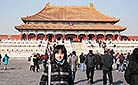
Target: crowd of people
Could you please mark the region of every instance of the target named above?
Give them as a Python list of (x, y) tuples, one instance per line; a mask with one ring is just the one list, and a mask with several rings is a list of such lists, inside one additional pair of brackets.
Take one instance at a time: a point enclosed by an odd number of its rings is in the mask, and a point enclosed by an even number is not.
[[(138, 76), (138, 48), (134, 48), (133, 52), (131, 54), (129, 53), (125, 54), (117, 52), (116, 54), (113, 50), (114, 49), (104, 49), (104, 54), (100, 54), (99, 52), (95, 52), (94, 54), (93, 50), (89, 50), (88, 54), (82, 53), (80, 53), (80, 55), (74, 51), (67, 55), (67, 51), (64, 45), (55, 45), (52, 47), (47, 47), (45, 54), (41, 55), (39, 53), (35, 53), (31, 55), (28, 59), (28, 60), (30, 63), (30, 68), (29, 66), (30, 71), (37, 72), (41, 71), (40, 70), (40, 66), (38, 65), (42, 64), (43, 66), (43, 71), (41, 76), (40, 79), (39, 85), (74, 85), (74, 82), (76, 77), (76, 73), (78, 69), (83, 72), (85, 71), (86, 73), (87, 81), (92, 84), (94, 84), (93, 78), (94, 79), (95, 70), (102, 70), (103, 78), (102, 76), (103, 81), (103, 85), (107, 85), (108, 79), (109, 81), (109, 85), (114, 85), (112, 70), (118, 70), (118, 72), (124, 72), (124, 77), (127, 83), (131, 85), (138, 85), (138, 80), (137, 82)], [(0, 53), (0, 66), (3, 62), (4, 67), (2, 68), (5, 70), (7, 70), (8, 60), (9, 62), (9, 56), (6, 54), (2, 57)]]
[[(93, 79), (95, 70), (102, 70), (103, 74), (103, 85), (107, 85), (107, 80), (109, 80), (109, 84), (112, 85), (114, 84), (113, 79), (112, 71), (114, 70), (118, 70), (120, 72), (125, 72), (124, 78), (125, 78), (127, 83), (131, 85), (137, 85), (138, 83), (136, 80), (137, 78), (138, 77), (134, 76), (133, 81), (131, 77), (132, 73), (136, 73), (133, 75), (137, 75), (138, 69), (138, 65), (135, 65), (135, 67), (133, 67), (133, 65), (138, 63), (138, 50), (137, 50), (138, 48), (135, 48), (132, 54), (128, 53), (127, 55), (122, 53), (114, 53), (113, 49), (106, 49), (104, 50), (104, 54), (101, 54), (97, 52), (93, 54), (93, 50), (89, 50), (89, 53), (87, 54), (82, 53), (79, 55), (77, 55), (76, 51), (71, 52), (68, 56), (67, 53), (67, 51), (64, 45), (54, 45), (54, 48), (52, 49), (50, 54), (49, 55), (47, 50), (45, 57), (46, 56), (48, 57), (41, 59), (47, 60), (41, 63), (43, 63), (44, 70), (40, 79), (40, 80), (39, 84), (42, 85), (64, 85), (74, 85), (74, 81), (76, 76), (76, 72), (78, 68), (80, 71), (84, 71), (86, 70), (87, 81), (91, 83), (91, 84), (95, 84), (94, 83)], [(51, 68), (50, 70), (49, 65), (50, 63)], [(135, 68), (136, 69), (131, 70), (133, 69), (131, 68)], [(49, 70), (51, 71), (49, 75)], [(50, 62), (47, 61), (50, 60)], [(132, 70), (133, 72), (131, 72)], [(108, 74), (108, 78), (107, 76)]]

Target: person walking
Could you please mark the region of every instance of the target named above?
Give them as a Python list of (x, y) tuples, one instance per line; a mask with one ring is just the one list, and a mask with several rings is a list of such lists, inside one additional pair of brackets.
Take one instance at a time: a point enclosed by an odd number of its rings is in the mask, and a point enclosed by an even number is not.
[(124, 57), (123, 53), (121, 53), (119, 59), (119, 67), (118, 68), (119, 72), (123, 72), (124, 68), (124, 61), (125, 57)]
[(80, 58), (80, 70), (83, 71), (84, 71), (84, 66), (85, 58), (83, 53), (81, 53)]
[(75, 80), (75, 76), (77, 69), (78, 60), (78, 56), (77, 56), (75, 51), (72, 51), (72, 53), (68, 58), (69, 65), (71, 66), (71, 70), (73, 75), (73, 80)]
[(96, 70), (102, 70), (102, 63), (101, 58), (101, 54), (97, 51), (96, 55), (95, 53), (96, 59), (96, 64), (95, 67), (96, 65)]
[(7, 70), (7, 68), (9, 57), (6, 53), (3, 58), (4, 70)]
[(138, 85), (138, 48), (135, 48), (133, 51), (132, 55), (129, 61), (128, 67), (127, 67), (125, 72), (124, 75), (126, 82), (131, 85)]
[(105, 50), (104, 53), (104, 55), (102, 56), (103, 70), (103, 85), (107, 85), (107, 75), (108, 73), (109, 82), (110, 84), (108, 85), (112, 85), (113, 83), (112, 70), (113, 61), (113, 57), (109, 52), (109, 50)]
[(34, 64), (33, 71), (34, 73), (36, 69), (37, 72), (39, 72), (40, 67), (39, 66), (39, 61), (40, 59), (37, 54), (34, 54), (33, 59)]
[[(95, 83), (93, 81), (94, 71), (96, 62), (96, 58), (95, 55), (94, 55), (92, 50), (89, 50), (89, 52), (86, 56), (85, 62), (86, 66), (86, 70), (87, 80), (89, 80), (91, 84)], [(91, 74), (91, 75), (90, 76), (90, 74)]]
[(47, 68), (46, 67), (48, 60), (48, 54), (46, 52), (45, 55), (41, 55), (42, 65), (43, 63), (43, 68)]
[[(65, 47), (63, 46), (65, 45), (58, 45), (54, 48), (53, 55), (53, 56), (50, 63), (51, 65), (51, 74), (48, 74), (48, 67), (49, 69), (48, 64), (44, 70), (40, 79), (39, 85), (73, 85), (73, 82), (71, 72), (71, 67), (67, 61), (67, 52)], [(52, 81), (48, 82), (49, 75), (51, 76), (50, 80)]]
[(30, 64), (30, 71), (33, 71), (34, 67), (33, 56), (30, 56), (30, 62), (29, 60)]
[(1, 61), (2, 57), (0, 53), (0, 64), (1, 66)]

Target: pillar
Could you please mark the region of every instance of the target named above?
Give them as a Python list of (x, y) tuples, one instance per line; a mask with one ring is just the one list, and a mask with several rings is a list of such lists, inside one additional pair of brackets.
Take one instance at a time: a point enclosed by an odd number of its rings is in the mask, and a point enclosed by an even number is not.
[(38, 36), (39, 35), (35, 34), (35, 40), (38, 40)]
[(121, 40), (121, 35), (119, 33), (118, 38), (117, 40)]
[(63, 39), (66, 40), (66, 37), (64, 33), (63, 35)]
[(26, 36), (26, 40), (29, 40), (29, 34), (27, 32)]
[(22, 33), (20, 33), (19, 40), (22, 40)]
[(115, 35), (113, 33), (112, 41), (116, 40), (115, 39)]
[(45, 33), (43, 40), (47, 40), (46, 34)]
[(85, 40), (88, 40), (88, 34), (86, 34)]
[(54, 34), (53, 39), (54, 43), (56, 40), (56, 35)]
[(94, 39), (95, 41), (97, 38), (97, 34), (95, 34)]
[(106, 40), (106, 34), (104, 34), (104, 36), (103, 40)]
[(78, 43), (79, 39), (79, 35), (77, 34), (76, 40)]

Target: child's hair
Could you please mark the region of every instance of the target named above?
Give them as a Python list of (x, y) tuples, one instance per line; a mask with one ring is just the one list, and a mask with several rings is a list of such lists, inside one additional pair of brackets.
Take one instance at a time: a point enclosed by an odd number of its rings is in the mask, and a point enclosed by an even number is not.
[(64, 55), (64, 60), (67, 60), (67, 51), (64, 45), (56, 45), (53, 52), (54, 60), (55, 58), (55, 54), (59, 52), (60, 49), (61, 51)]

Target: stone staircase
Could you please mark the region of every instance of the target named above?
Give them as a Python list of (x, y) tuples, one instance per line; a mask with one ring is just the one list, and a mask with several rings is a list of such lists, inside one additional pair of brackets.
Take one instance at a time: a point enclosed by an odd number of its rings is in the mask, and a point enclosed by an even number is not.
[(75, 52), (76, 50), (76, 52), (79, 56), (82, 52), (86, 54), (88, 53), (88, 50), (84, 44), (80, 42), (73, 42), (72, 44), (72, 48)]

